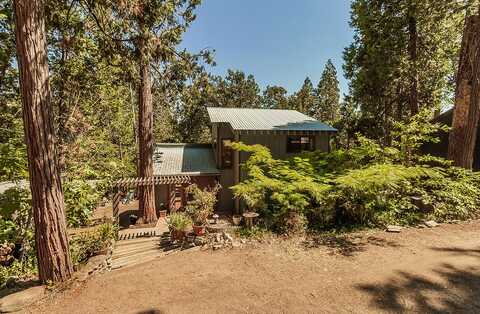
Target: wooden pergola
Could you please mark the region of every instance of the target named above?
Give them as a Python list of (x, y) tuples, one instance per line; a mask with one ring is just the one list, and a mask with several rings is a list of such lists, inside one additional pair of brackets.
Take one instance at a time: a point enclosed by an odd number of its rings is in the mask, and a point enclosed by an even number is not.
[(164, 175), (160, 176), (148, 177), (124, 178), (114, 182), (113, 186), (114, 190), (113, 206), (113, 216), (114, 220), (118, 223), (119, 213), (119, 206), (121, 199), (128, 189), (135, 188), (142, 186), (153, 185), (153, 186), (167, 184), (187, 184), (191, 183), (191, 178), (187, 175)]

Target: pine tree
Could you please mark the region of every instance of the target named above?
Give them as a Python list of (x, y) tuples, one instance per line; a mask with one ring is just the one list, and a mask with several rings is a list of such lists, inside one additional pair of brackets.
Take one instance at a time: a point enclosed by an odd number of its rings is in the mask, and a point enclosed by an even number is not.
[(313, 85), (308, 76), (304, 81), (304, 82), (300, 90), (291, 97), (290, 102), (290, 108), (298, 111), (308, 115), (313, 115), (313, 110), (315, 106), (315, 97)]
[[(134, 1), (86, 1), (89, 14), (93, 16), (98, 27), (104, 36), (105, 45), (103, 50), (108, 55), (121, 55), (129, 72), (137, 72), (137, 75), (132, 77), (138, 88), (138, 140), (139, 152), (138, 177), (153, 177), (153, 160), (154, 142), (152, 86), (152, 68), (157, 63), (166, 63), (182, 55), (176, 51), (176, 47), (181, 41), (182, 35), (190, 24), (195, 19), (194, 10), (201, 3), (195, 0), (156, 1), (136, 0)], [(147, 185), (139, 188), (139, 208), (143, 213), (144, 221), (148, 223), (156, 221), (156, 211), (153, 185)]]
[(262, 101), (262, 107), (270, 109), (288, 109), (289, 106), (286, 89), (280, 86), (267, 86), (263, 92)]
[(391, 128), (394, 120), (404, 120), (425, 107), (433, 111), (450, 102), (453, 89), (451, 82), (455, 74), (455, 66), (459, 51), (463, 20), (466, 11), (471, 10), (472, 6), (478, 0), (405, 0), (397, 1), (375, 0), (354, 0), (351, 6), (351, 25), (355, 31), (353, 43), (344, 52), (345, 63), (344, 68), (346, 76), (350, 81), (350, 95), (353, 101), (360, 106), (360, 125), (366, 126), (364, 132), (371, 137), (383, 138), (385, 142), (389, 142)]
[(317, 104), (313, 110), (313, 116), (318, 120), (333, 124), (338, 118), (340, 103), (340, 96), (339, 83), (337, 77), (337, 71), (331, 60), (329, 59), (326, 64), (320, 80), (315, 91)]

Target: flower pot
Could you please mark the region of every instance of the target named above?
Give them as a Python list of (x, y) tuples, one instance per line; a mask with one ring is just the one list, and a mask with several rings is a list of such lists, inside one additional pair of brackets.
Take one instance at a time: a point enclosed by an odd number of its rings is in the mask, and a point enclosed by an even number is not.
[(200, 236), (204, 235), (205, 233), (205, 226), (203, 225), (198, 225), (200, 226), (193, 225), (193, 230), (195, 234), (195, 235)]
[(173, 241), (178, 240), (183, 240), (185, 238), (186, 232), (183, 230), (179, 230), (173, 229), (171, 232), (171, 238)]
[(242, 216), (238, 215), (234, 215), (232, 218), (233, 224), (236, 226), (240, 225), (242, 218)]

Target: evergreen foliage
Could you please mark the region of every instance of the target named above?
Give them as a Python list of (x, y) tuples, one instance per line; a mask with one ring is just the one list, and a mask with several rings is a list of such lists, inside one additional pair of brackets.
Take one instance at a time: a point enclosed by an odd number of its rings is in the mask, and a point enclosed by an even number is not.
[(329, 59), (326, 64), (315, 92), (317, 98), (317, 102), (311, 113), (317, 120), (330, 124), (335, 124), (339, 117), (340, 103), (340, 96), (339, 83), (337, 77), (337, 71), (331, 60)]
[(318, 152), (307, 152), (285, 161), (273, 159), (268, 149), (260, 145), (249, 146), (241, 143), (234, 143), (232, 148), (252, 154), (242, 167), (248, 178), (232, 188), (235, 196), (242, 199), (249, 209), (259, 212), (265, 221), (267, 227), (282, 232), (302, 228), (307, 217), (309, 226), (322, 229), (356, 225), (371, 226), (383, 226), (387, 224), (410, 224), (431, 218), (441, 221), (452, 219), (466, 219), (478, 216), (480, 205), (480, 187), (478, 174), (453, 167), (446, 161), (420, 155), (418, 149), (422, 143), (438, 140), (432, 135), (445, 127), (427, 121), (425, 112), (421, 112), (406, 123), (397, 123), (394, 128), (394, 137), (392, 146), (384, 147), (377, 142), (359, 135), (355, 145), (348, 150), (339, 149), (330, 153)]

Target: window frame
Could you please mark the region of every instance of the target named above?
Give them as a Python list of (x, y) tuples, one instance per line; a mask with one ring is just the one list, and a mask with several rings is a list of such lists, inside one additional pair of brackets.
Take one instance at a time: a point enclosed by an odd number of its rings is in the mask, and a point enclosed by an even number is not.
[[(309, 135), (287, 135), (286, 144), (286, 152), (289, 154), (293, 154), (300, 153), (304, 151), (314, 151), (315, 149), (315, 136)], [(308, 143), (302, 143), (302, 138), (308, 138)], [(290, 142), (294, 140), (300, 141), (299, 142), (294, 144)], [(297, 148), (294, 147), (298, 145), (299, 147)]]
[[(220, 164), (222, 169), (231, 169), (233, 166), (233, 150), (231, 147), (227, 147), (225, 144), (226, 140), (230, 142), (230, 144), (233, 143), (233, 138), (222, 138), (220, 141)], [(228, 160), (226, 157), (228, 152)], [(226, 161), (227, 160), (230, 162), (226, 163)]]

